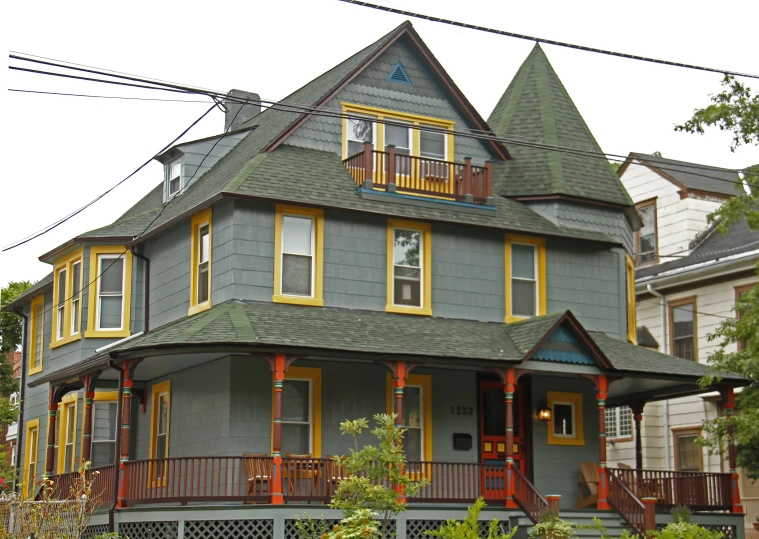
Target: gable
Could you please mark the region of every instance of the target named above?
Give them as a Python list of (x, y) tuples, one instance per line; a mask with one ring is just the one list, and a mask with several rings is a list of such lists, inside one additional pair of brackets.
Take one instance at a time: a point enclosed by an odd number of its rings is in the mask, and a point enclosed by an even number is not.
[[(455, 122), (454, 129), (459, 132), (473, 127), (444, 92), (424, 65), (414, 49), (405, 39), (397, 40), (372, 62), (363, 68), (359, 74), (325, 105), (328, 110), (336, 112), (342, 110), (342, 105), (346, 103), (412, 115)], [(285, 140), (285, 144), (307, 148), (333, 152), (342, 155), (343, 119), (323, 116), (312, 116)], [(482, 164), (493, 157), (482, 142), (473, 138), (455, 137), (453, 161), (463, 161), (464, 156), (471, 156), (474, 164)], [(410, 83), (391, 80), (401, 66)]]
[(538, 361), (565, 363), (585, 365), (596, 365), (593, 357), (585, 344), (580, 342), (569, 327), (565, 323), (557, 328), (553, 332), (533, 355), (531, 359)]

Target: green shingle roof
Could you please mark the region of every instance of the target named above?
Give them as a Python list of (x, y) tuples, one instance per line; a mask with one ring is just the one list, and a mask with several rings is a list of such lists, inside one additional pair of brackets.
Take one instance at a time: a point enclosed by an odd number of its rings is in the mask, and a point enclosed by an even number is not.
[[(488, 119), (488, 123), (498, 136), (517, 141), (566, 147), (601, 154), (602, 151), (547, 58), (540, 45), (536, 44), (499, 101)], [(566, 195), (628, 206), (633, 204), (619, 179), (604, 158), (596, 158), (553, 150), (540, 149), (506, 142), (512, 158), (496, 177), (496, 186), (504, 196)]]

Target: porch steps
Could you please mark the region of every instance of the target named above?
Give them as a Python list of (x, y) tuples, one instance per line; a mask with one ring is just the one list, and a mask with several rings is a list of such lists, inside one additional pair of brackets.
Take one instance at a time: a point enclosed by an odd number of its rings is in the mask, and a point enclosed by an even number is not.
[[(620, 517), (617, 513), (610, 511), (582, 510), (565, 510), (560, 512), (561, 519), (583, 526), (588, 525), (593, 526), (593, 517), (598, 517), (607, 529), (610, 536), (614, 538), (619, 538), (624, 529), (631, 533), (633, 532)], [(533, 526), (532, 520), (525, 516), (519, 516), (510, 518), (511, 527), (518, 526), (519, 530), (514, 539), (525, 539)], [(577, 538), (597, 538), (601, 537), (600, 532), (594, 529), (577, 529)]]

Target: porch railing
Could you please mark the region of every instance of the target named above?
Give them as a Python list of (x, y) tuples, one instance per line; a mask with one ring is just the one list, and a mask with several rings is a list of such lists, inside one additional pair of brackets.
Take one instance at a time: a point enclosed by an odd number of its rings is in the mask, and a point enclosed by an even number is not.
[(609, 489), (608, 500), (610, 504), (619, 515), (641, 536), (645, 534), (645, 506), (623, 477), (630, 477), (625, 474), (618, 473), (632, 471), (606, 468), (609, 474)]
[(374, 186), (391, 190), (388, 186), (392, 184), (397, 192), (417, 194), (461, 201), (467, 200), (467, 195), (471, 195), (471, 201), (477, 204), (485, 204), (488, 197), (492, 195), (492, 166), (489, 162), (485, 167), (472, 165), (468, 157), (464, 163), (459, 163), (402, 154), (391, 148), (386, 151), (374, 150), (371, 144), (366, 144), (363, 151), (344, 160), (345, 165), (358, 185), (362, 185), (367, 180), (371, 180)]
[(657, 501), (657, 507), (664, 508), (671, 508), (677, 506), (687, 506), (693, 510), (729, 510), (732, 506), (731, 475), (727, 473), (689, 472), (657, 470), (613, 469), (609, 468), (610, 474), (623, 481), (638, 498), (647, 497), (654, 497)]
[[(92, 490), (94, 495), (100, 497), (100, 502), (103, 504), (113, 503), (113, 498), (115, 475), (115, 465), (109, 465), (86, 470), (84, 473), (87, 480), (92, 480)], [(49, 476), (55, 484), (57, 491), (57, 498), (64, 499), (70, 497), (75, 488), (80, 476), (79, 471)]]
[(744, 521), (746, 530), (750, 530), (759, 515), (759, 497), (749, 497), (740, 499), (744, 509)]
[(513, 469), (515, 476), (515, 486), (514, 495), (516, 503), (531, 520), (534, 524), (538, 522), (545, 511), (549, 510), (549, 504), (547, 500), (536, 488), (521, 471), (518, 466), (514, 466)]

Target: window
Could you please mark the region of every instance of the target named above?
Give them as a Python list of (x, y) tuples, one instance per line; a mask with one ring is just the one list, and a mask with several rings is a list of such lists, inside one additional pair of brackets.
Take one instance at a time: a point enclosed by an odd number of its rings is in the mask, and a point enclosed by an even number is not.
[(182, 164), (180, 158), (170, 163), (167, 167), (167, 180), (166, 178), (167, 186), (167, 199), (172, 197), (180, 191), (182, 187)]
[(192, 315), (207, 309), (211, 307), (211, 270), (212, 230), (212, 210), (209, 208), (193, 216), (191, 221), (192, 233), (191, 278), (191, 300), (188, 315)]
[(90, 281), (86, 337), (105, 338), (122, 338), (130, 335), (130, 321), (132, 270), (132, 253), (124, 247), (114, 246), (90, 247)]
[(114, 462), (116, 455), (116, 445), (115, 445), (117, 422), (117, 403), (113, 399), (117, 398), (117, 392), (96, 392), (93, 408), (92, 447), (91, 456), (92, 468), (110, 465)]
[[(447, 148), (446, 139), (447, 135), (438, 131), (432, 131), (420, 130), (420, 148), (419, 155), (423, 158), (443, 161), (447, 161)], [(427, 161), (421, 163), (422, 169), (421, 174), (422, 178), (429, 179), (447, 180), (450, 176), (451, 171), (450, 166), (444, 163), (438, 163)]]
[(274, 293), (272, 300), (279, 303), (288, 303), (317, 306), (323, 306), (322, 284), (323, 280), (323, 239), (324, 217), (322, 210), (289, 206), (277, 205), (275, 224), (275, 244)]
[(30, 334), (29, 375), (43, 371), (44, 335), (44, 316), (45, 312), (44, 305), (44, 293), (31, 300), (31, 323)]
[(403, 221), (389, 220), (387, 234), (387, 258), (388, 262), (387, 275), (387, 302), (386, 311), (410, 314), (431, 315), (431, 224)]
[[(753, 289), (755, 285), (751, 284), (747, 285), (741, 286), (735, 288), (736, 305), (739, 300), (743, 298), (745, 294), (749, 292)], [(746, 341), (738, 341), (737, 346), (738, 350), (743, 350), (746, 346)], [(736, 318), (741, 320), (742, 316), (742, 310), (736, 308)]]
[(321, 451), (321, 369), (305, 367), (289, 367), (283, 384), (282, 397), (282, 415), (281, 420), (282, 454), (289, 453), (297, 455), (311, 454), (315, 458), (320, 458)]
[(605, 409), (605, 426), (607, 438), (632, 438), (632, 412), (630, 407), (626, 406), (620, 406)]
[[(151, 421), (149, 455), (149, 459), (164, 459), (169, 457), (170, 409), (170, 396), (171, 382), (167, 380), (152, 386), (151, 395)], [(151, 473), (153, 480), (166, 481), (166, 471), (164, 463), (158, 462)]]
[(25, 451), (26, 449), (25, 462), (26, 464), (23, 482), (24, 484), (24, 493), (26, 498), (33, 498), (36, 491), (37, 462), (38, 456), (39, 428), (39, 419), (27, 421), (26, 426)]
[(375, 134), (375, 124), (372, 120), (372, 116), (365, 119), (355, 118), (346, 119), (346, 153), (345, 158), (354, 155), (363, 151), (365, 142), (369, 142), (373, 144), (376, 139)]
[(698, 361), (696, 320), (696, 298), (692, 297), (676, 301), (670, 302), (670, 316), (671, 352), (674, 356), (694, 361)]
[[(407, 377), (403, 393), (403, 427), (406, 431), (403, 442), (403, 447), (409, 461), (432, 461), (432, 377), (428, 375), (411, 374)], [(394, 413), (394, 381), (391, 373), (386, 374), (386, 414)], [(501, 401), (503, 401), (503, 393), (501, 393)]]
[(80, 249), (63, 258), (56, 260), (54, 267), (54, 281), (52, 319), (52, 334), (50, 347), (54, 348), (81, 338), (80, 326), (81, 314), (82, 270), (83, 250)]
[(512, 322), (533, 316), (546, 314), (546, 252), (545, 239), (519, 236), (506, 236), (505, 254), (506, 282), (506, 322)]
[(552, 411), (552, 420), (547, 423), (548, 433), (548, 443), (554, 445), (565, 445), (584, 446), (584, 438), (582, 395), (581, 393), (554, 392), (548, 391), (547, 394), (548, 406)]
[(700, 436), (700, 428), (696, 427), (690, 427), (679, 429), (673, 429), (674, 444), (675, 452), (675, 466), (677, 471), (684, 471), (697, 472), (702, 471), (702, 448), (696, 443)]
[(59, 427), (59, 432), (56, 440), (58, 444), (57, 467), (58, 473), (68, 473), (77, 470), (76, 461), (76, 438), (78, 418), (78, 393), (69, 393), (63, 397), (59, 411), (58, 417)]
[(652, 199), (641, 203), (636, 206), (642, 223), (640, 230), (636, 232), (637, 262), (638, 265), (652, 263), (658, 261), (657, 240), (657, 208), (656, 199)]
[(627, 255), (625, 259), (626, 277), (626, 294), (627, 308), (626, 312), (627, 324), (627, 338), (629, 342), (637, 345), (636, 307), (635, 292), (635, 287), (634, 266), (632, 258)]

